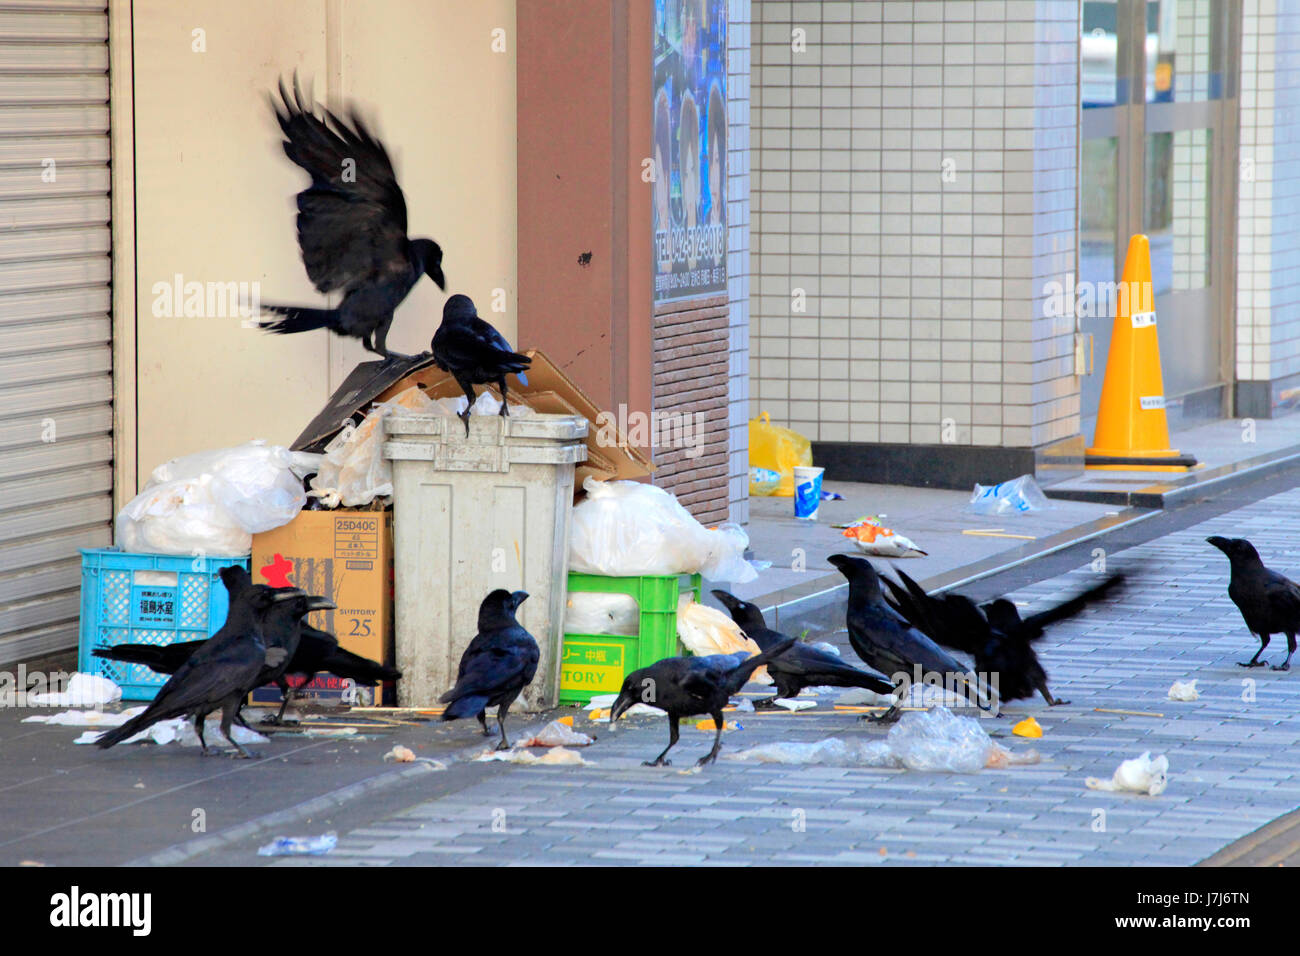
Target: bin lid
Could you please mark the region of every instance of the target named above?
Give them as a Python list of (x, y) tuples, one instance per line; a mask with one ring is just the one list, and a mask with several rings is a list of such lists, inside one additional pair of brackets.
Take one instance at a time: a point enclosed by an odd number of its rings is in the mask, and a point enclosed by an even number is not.
[(576, 415), (538, 414), (507, 416), (470, 416), (471, 430), (467, 437), (461, 420), (444, 415), (397, 410), (384, 422), (387, 441), (401, 441), (405, 439), (425, 440), (436, 439), (461, 444), (499, 443), (502, 437), (509, 441), (521, 440), (582, 442), (588, 434), (588, 422), (584, 417)]

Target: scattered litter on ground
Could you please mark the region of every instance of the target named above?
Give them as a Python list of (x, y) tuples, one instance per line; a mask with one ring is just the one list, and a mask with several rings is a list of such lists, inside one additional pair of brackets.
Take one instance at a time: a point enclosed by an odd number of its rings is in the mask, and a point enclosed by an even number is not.
[(269, 857), (310, 855), (317, 856), (326, 854), (337, 846), (338, 834), (332, 831), (319, 836), (309, 837), (277, 837), (272, 842), (260, 847), (257, 852), (259, 856)]
[(810, 642), (810, 646), (817, 648), (832, 654), (837, 657), (842, 657), (842, 651), (835, 645), (824, 641), (822, 642)]
[(860, 518), (844, 527), (843, 536), (852, 539), (860, 551), (877, 556), (892, 557), (926, 556), (927, 552), (921, 549), (908, 538), (886, 527), (881, 523), (879, 515), (871, 515)]
[(476, 762), (501, 761), (530, 766), (534, 765), (557, 766), (590, 766), (592, 762), (585, 760), (580, 753), (561, 746), (557, 746), (538, 756), (525, 749), (513, 749), (506, 751), (484, 751), (475, 758)]
[(1103, 708), (1094, 708), (1094, 712), (1099, 713), (1104, 713), (1128, 716), (1164, 718), (1165, 714), (1158, 712), (1148, 712)]
[[(593, 695), (586, 706), (588, 719), (594, 722), (608, 722), (611, 709), (617, 698), (618, 694)], [(646, 716), (663, 716), (664, 711), (643, 703), (636, 703), (629, 708), (620, 716), (621, 720), (629, 717)]]
[(1138, 757), (1122, 762), (1109, 781), (1091, 777), (1086, 778), (1085, 784), (1088, 789), (1114, 792), (1127, 792), (1144, 793), (1153, 796), (1163, 793), (1167, 786), (1168, 759), (1164, 754), (1152, 759), (1149, 750)]
[(813, 465), (810, 439), (791, 429), (772, 424), (768, 413), (763, 411), (748, 423), (748, 453), (750, 469), (750, 495), (758, 496), (794, 497), (794, 467)]
[(1197, 681), (1195, 679), (1186, 682), (1180, 681), (1175, 681), (1170, 688), (1167, 695), (1169, 700), (1184, 702), (1196, 701), (1200, 697), (1199, 692), (1196, 687)]
[(304, 736), (327, 738), (340, 737), (348, 737), (357, 735), (357, 728), (353, 727), (314, 727), (306, 729), (301, 732)]
[(23, 719), (23, 723), (41, 723), (50, 725), (99, 728), (106, 729), (119, 726), (135, 715), (143, 711), (144, 707), (136, 707), (117, 713), (108, 712), (100, 710), (69, 710), (50, 715), (33, 715)]
[[(185, 747), (199, 747), (200, 743), (191, 720), (185, 717), (178, 717), (156, 723), (126, 740), (125, 744), (148, 742), (164, 745), (176, 742)], [(204, 734), (210, 749), (224, 748), (229, 745), (219, 729), (220, 719), (218, 715), (205, 722)], [(269, 742), (269, 738), (235, 723), (231, 729), (231, 736), (238, 744), (257, 744)], [(74, 745), (94, 744), (104, 730), (88, 730), (74, 741)], [(100, 723), (99, 727), (118, 726), (145, 709), (141, 707), (129, 709), (116, 716), (123, 718), (115, 724)]]
[(824, 490), (821, 493), (821, 501), (838, 500), (844, 500), (843, 495), (838, 493)]
[(383, 760), (387, 761), (391, 760), (400, 763), (427, 763), (435, 770), (440, 771), (447, 769), (447, 765), (441, 761), (430, 758), (417, 757), (410, 749), (400, 745), (395, 745), (392, 750), (384, 755)]
[(120, 687), (110, 679), (99, 675), (77, 672), (71, 676), (65, 691), (27, 694), (26, 704), (34, 706), (92, 707), (113, 702), (121, 699), (122, 693)]
[(781, 698), (777, 698), (772, 702), (775, 706), (792, 712), (796, 712), (815, 708), (817, 706), (815, 700)]
[(749, 698), (745, 697), (744, 698), (740, 698), (735, 708), (737, 712), (744, 713), (752, 713), (756, 711), (752, 701)]
[[(706, 718), (693, 723), (697, 730), (712, 732), (716, 731), (717, 727), (712, 718)], [(724, 732), (728, 732), (744, 728), (739, 722), (732, 721), (728, 721), (724, 719), (723, 728)]]
[(1031, 475), (1026, 474), (1011, 480), (988, 486), (976, 484), (966, 510), (976, 514), (1002, 516), (1049, 510), (1052, 506)]
[(587, 746), (595, 742), (595, 738), (583, 733), (574, 731), (571, 727), (557, 720), (549, 722), (540, 732), (517, 745), (524, 747), (550, 747), (573, 746)]
[(777, 742), (722, 755), (722, 759), (790, 764), (820, 764), (832, 766), (856, 766), (971, 773), (987, 767), (996, 769), (1037, 762), (1041, 759), (1035, 750), (1017, 754), (996, 744), (974, 718), (956, 716), (942, 706), (926, 712), (906, 713), (890, 731), (885, 740), (843, 739), (834, 737), (812, 743)]
[(1033, 535), (1009, 533), (1003, 531), (1003, 529), (964, 529), (961, 533), (964, 535), (973, 536), (1005, 538), (1024, 540), (1037, 540), (1037, 536)]
[(1041, 738), (1043, 735), (1043, 730), (1034, 717), (1030, 716), (1015, 724), (1012, 729), (1013, 735), (1029, 738)]

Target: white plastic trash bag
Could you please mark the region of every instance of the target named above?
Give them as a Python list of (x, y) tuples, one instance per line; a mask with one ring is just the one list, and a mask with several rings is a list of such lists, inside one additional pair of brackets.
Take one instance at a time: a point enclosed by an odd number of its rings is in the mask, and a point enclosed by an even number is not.
[(630, 595), (594, 592), (568, 592), (564, 620), (563, 633), (571, 634), (634, 636), (640, 632), (640, 610), (635, 598)]
[(632, 481), (600, 481), (588, 476), (583, 486), (588, 496), (573, 509), (571, 520), (570, 570), (613, 576), (657, 575), (701, 572), (709, 580), (741, 584), (754, 580), (758, 574), (744, 557), (749, 538), (740, 526), (726, 523), (711, 531), (700, 524), (672, 494), (655, 486)]
[(370, 504), (376, 497), (389, 496), (393, 493), (391, 463), (383, 457), (382, 449), (385, 438), (384, 418), (400, 409), (422, 412), (434, 411), (435, 405), (418, 386), (412, 386), (385, 402), (376, 405), (358, 426), (350, 421), (326, 446), (316, 474), (312, 479), (310, 495), (320, 499), (327, 508), (358, 507)]
[(1023, 475), (1015, 479), (990, 486), (976, 484), (967, 508), (969, 512), (983, 515), (1000, 516), (1033, 512), (1050, 509), (1051, 505), (1031, 475)]
[(1146, 751), (1136, 758), (1124, 761), (1118, 767), (1110, 780), (1089, 777), (1085, 779), (1085, 785), (1088, 789), (1114, 792), (1125, 792), (1144, 793), (1151, 796), (1158, 796), (1167, 788), (1169, 763), (1167, 757), (1163, 754), (1151, 759), (1150, 751)]
[(320, 455), (295, 452), (260, 440), (229, 448), (206, 451), (174, 459), (155, 468), (143, 490), (123, 508), (116, 518), (116, 544), (125, 551), (168, 554), (240, 555), (250, 553), (252, 534), (282, 526), (295, 518), (307, 501), (302, 479), (318, 467)]

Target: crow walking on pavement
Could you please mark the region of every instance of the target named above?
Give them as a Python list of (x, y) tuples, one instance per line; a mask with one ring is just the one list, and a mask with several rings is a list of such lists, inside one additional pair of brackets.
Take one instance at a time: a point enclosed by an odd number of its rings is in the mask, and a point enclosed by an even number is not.
[(1229, 595), (1240, 611), (1247, 626), (1261, 641), (1261, 647), (1249, 661), (1238, 663), (1244, 667), (1264, 666), (1267, 662), (1260, 659), (1274, 632), (1286, 634), (1288, 645), (1287, 656), (1281, 664), (1272, 666), (1274, 670), (1289, 670), (1290, 660), (1296, 649), (1296, 634), (1300, 629), (1300, 586), (1281, 574), (1265, 567), (1255, 547), (1247, 540), (1210, 536), (1206, 541), (1223, 552), (1230, 561)]
[(524, 386), (528, 384), (525, 372), (532, 358), (515, 352), (505, 338), (490, 324), (478, 316), (474, 303), (468, 296), (457, 294), (448, 299), (444, 307), (443, 319), (432, 340), (431, 347), (436, 366), (451, 373), (465, 393), (469, 404), (462, 416), (468, 437), (470, 408), (477, 400), (473, 385), (497, 383), (501, 391), (502, 404), (499, 414), (508, 417), (506, 375), (513, 373)]
[(262, 629), (264, 615), (278, 603), (293, 600), (303, 594), (298, 588), (277, 589), (250, 583), (248, 573), (241, 568), (227, 567), (219, 572), (230, 593), (230, 606), (226, 623), (204, 645), (197, 649), (160, 689), (154, 701), (140, 714), (96, 739), (97, 747), (109, 748), (161, 721), (183, 715), (193, 718), (204, 756), (209, 753), (204, 736), (204, 722), (207, 715), (218, 708), (222, 711), (221, 732), (242, 757), (254, 756), (231, 737), (231, 725), (249, 691), (255, 686), (264, 668), (279, 666), (289, 656), (283, 648), (267, 648)]
[[(753, 702), (756, 708), (772, 707), (776, 699), (795, 698), (804, 688), (825, 686), (866, 688), (880, 694), (891, 694), (894, 686), (881, 676), (851, 666), (832, 653), (807, 644), (796, 642), (789, 649), (768, 662), (767, 670), (775, 685), (776, 693), (772, 698)], [(724, 590), (712, 590), (713, 595), (727, 608), (736, 624), (765, 651), (788, 639), (786, 635), (767, 627), (761, 611), (756, 605), (740, 600)]]
[(989, 709), (966, 668), (886, 603), (882, 593), (879, 575), (867, 560), (858, 556), (837, 554), (828, 559), (850, 581), (846, 619), (850, 644), (866, 664), (894, 680), (898, 701), (875, 720), (896, 721), (907, 686), (918, 676), (924, 678), (930, 675), (942, 680), (943, 686), (961, 694), (978, 707)]
[(724, 727), (723, 710), (731, 696), (739, 691), (757, 668), (771, 662), (794, 645), (794, 639), (786, 638), (758, 654), (747, 658), (744, 650), (735, 654), (667, 658), (633, 672), (626, 677), (610, 714), (611, 729), (618, 717), (634, 704), (640, 702), (665, 711), (669, 719), (670, 742), (654, 761), (645, 761), (646, 766), (668, 765), (665, 755), (679, 740), (679, 722), (682, 717), (708, 713), (717, 727), (712, 749), (696, 763), (701, 766), (714, 761), (719, 751)]
[(395, 311), (422, 275), (428, 275), (442, 290), (446, 287), (440, 245), (429, 239), (407, 239), (407, 206), (383, 143), (374, 138), (353, 110), (348, 123), (328, 110), (320, 118), (310, 97), (304, 97), (295, 74), (292, 97), (280, 82), (280, 102), (271, 101), (284, 136), (285, 155), (311, 175), (311, 186), (298, 194), (297, 232), (301, 253), (309, 278), (320, 293), (342, 293), (342, 299), (336, 308), (265, 306), (283, 318), (260, 324), (267, 331), (286, 334), (326, 328), (339, 335), (361, 339), (366, 350), (388, 358), (401, 357), (387, 350), (386, 339)]
[(480, 607), (477, 634), (466, 649), (460, 662), (456, 685), (439, 699), (448, 705), (442, 716), (443, 721), (475, 716), (482, 727), (484, 736), (492, 736), (487, 728), (485, 710), (489, 706), (497, 706), (497, 720), (501, 738), (496, 750), (509, 750), (504, 723), (505, 716), (516, 697), (534, 679), (541, 652), (533, 636), (516, 621), (516, 610), (528, 596), (527, 592), (496, 589), (483, 600)]

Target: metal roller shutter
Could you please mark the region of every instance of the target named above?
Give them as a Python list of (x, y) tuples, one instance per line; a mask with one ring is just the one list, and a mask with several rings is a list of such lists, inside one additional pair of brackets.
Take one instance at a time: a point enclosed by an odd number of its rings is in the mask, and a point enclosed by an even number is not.
[(79, 548), (110, 544), (112, 509), (112, 372), (110, 302), (108, 4), (86, 0), (0, 0), (0, 665), (76, 646), (79, 609)]

